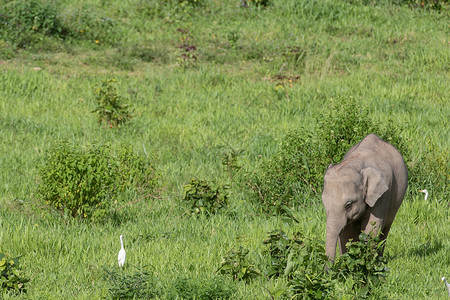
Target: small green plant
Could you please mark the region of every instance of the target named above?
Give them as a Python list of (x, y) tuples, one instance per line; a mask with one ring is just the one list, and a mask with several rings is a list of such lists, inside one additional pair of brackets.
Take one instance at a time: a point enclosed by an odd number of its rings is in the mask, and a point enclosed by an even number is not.
[(241, 0), (240, 4), (241, 6), (246, 8), (250, 6), (265, 7), (269, 6), (271, 1), (272, 0)]
[(238, 161), (238, 157), (244, 153), (244, 149), (237, 150), (233, 148), (230, 148), (229, 150), (222, 153), (222, 164), (225, 168), (231, 181), (233, 181), (233, 177), (236, 172), (240, 170), (242, 166), (240, 165)]
[(192, 40), (193, 38), (189, 30), (180, 28), (179, 29), (178, 27), (177, 32), (179, 32), (181, 36), (180, 35), (181, 44), (178, 44), (177, 47), (180, 51), (180, 55), (177, 57), (177, 61), (180, 67), (186, 68), (195, 65), (197, 58), (196, 54), (197, 48), (192, 44)]
[(124, 273), (123, 270), (119, 270), (116, 268), (110, 268), (103, 267), (104, 273), (103, 277), (108, 283), (108, 290), (112, 299), (150, 299), (161, 294), (162, 290), (158, 280), (151, 271), (147, 270), (145, 267), (141, 268), (135, 267), (136, 271), (131, 274)]
[(231, 48), (236, 48), (237, 44), (238, 41), (240, 37), (239, 30), (233, 29), (229, 31), (227, 35), (228, 42), (230, 43)]
[(233, 279), (238, 281), (242, 280), (248, 283), (253, 279), (261, 275), (261, 273), (255, 265), (248, 260), (247, 256), (249, 251), (240, 246), (239, 249), (233, 249), (227, 252), (223, 258), (220, 266), (217, 271), (218, 273), (223, 274), (232, 275)]
[(187, 7), (200, 7), (205, 5), (205, 0), (177, 0), (178, 2), (178, 6), (182, 8)]
[(98, 119), (99, 123), (106, 123), (109, 128), (116, 127), (124, 124), (129, 121), (132, 117), (128, 105), (122, 101), (117, 93), (117, 86), (116, 88), (117, 80), (115, 79), (108, 79), (110, 80), (105, 80), (98, 86), (94, 92), (97, 106), (93, 112), (97, 114)]
[(20, 256), (12, 258), (5, 254), (0, 252), (0, 285), (2, 292), (10, 292), (17, 293), (26, 292), (25, 284), (29, 281), (23, 274), (19, 267), (19, 260)]
[(281, 75), (274, 76), (270, 79), (275, 83), (275, 90), (280, 100), (282, 100), (285, 94), (285, 97), (288, 102), (290, 100), (289, 95), (289, 89), (293, 87), (293, 84), (299, 81), (300, 80), (300, 76), (299, 75), (293, 76), (287, 76), (283, 75), (279, 74)]
[(224, 208), (228, 205), (228, 195), (227, 191), (230, 187), (227, 185), (220, 185), (209, 182), (205, 180), (200, 180), (192, 177), (188, 183), (184, 185), (184, 195), (183, 200), (190, 203), (190, 209), (193, 214), (202, 214), (209, 215), (216, 214), (220, 210)]
[(114, 152), (108, 145), (91, 145), (84, 149), (78, 148), (68, 142), (64, 141), (48, 151), (43, 164), (39, 168), (39, 179), (38, 196), (48, 205), (68, 216), (84, 218), (100, 219), (110, 212), (113, 207), (113, 199), (120, 198), (121, 193), (131, 189), (139, 193), (148, 193), (156, 188), (157, 176), (151, 160), (135, 154), (129, 146), (123, 146)]

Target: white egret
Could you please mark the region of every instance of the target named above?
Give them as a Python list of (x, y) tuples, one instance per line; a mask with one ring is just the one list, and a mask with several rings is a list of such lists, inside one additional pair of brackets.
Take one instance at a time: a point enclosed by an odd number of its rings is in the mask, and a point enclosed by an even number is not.
[(448, 292), (449, 297), (450, 295), (450, 283), (448, 283), (445, 277), (442, 277), (441, 281), (442, 282), (440, 283), (445, 282), (446, 287)]
[(126, 254), (123, 244), (123, 237), (124, 236), (120, 235), (121, 248), (118, 255), (118, 261), (119, 267), (123, 267), (125, 262)]
[(425, 189), (421, 190), (418, 191), (421, 192), (425, 194), (425, 196), (424, 200), (427, 200), (428, 196), (428, 191)]

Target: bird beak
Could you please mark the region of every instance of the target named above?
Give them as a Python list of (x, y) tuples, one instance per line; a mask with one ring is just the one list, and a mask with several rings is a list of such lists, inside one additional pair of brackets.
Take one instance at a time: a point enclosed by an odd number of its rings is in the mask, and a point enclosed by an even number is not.
[(419, 190), (419, 192), (424, 192), (424, 190)]
[(442, 284), (444, 280), (441, 280), (441, 284)]

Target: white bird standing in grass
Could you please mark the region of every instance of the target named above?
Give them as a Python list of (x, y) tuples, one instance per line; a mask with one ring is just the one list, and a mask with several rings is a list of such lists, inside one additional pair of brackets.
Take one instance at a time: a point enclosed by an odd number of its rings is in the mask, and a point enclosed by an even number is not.
[(123, 244), (123, 237), (124, 236), (120, 235), (121, 248), (118, 255), (118, 261), (119, 267), (123, 267), (125, 262), (126, 254)]
[(442, 277), (441, 281), (442, 282), (440, 283), (445, 282), (446, 287), (448, 292), (449, 297), (450, 295), (450, 283), (448, 283), (445, 277)]
[(421, 192), (425, 194), (425, 196), (424, 200), (427, 200), (428, 196), (428, 191), (425, 189), (421, 190), (418, 191)]

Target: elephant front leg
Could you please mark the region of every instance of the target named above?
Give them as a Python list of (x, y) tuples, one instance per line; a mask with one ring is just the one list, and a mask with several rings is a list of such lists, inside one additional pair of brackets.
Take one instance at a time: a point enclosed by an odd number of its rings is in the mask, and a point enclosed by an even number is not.
[(339, 245), (340, 253), (341, 255), (347, 252), (346, 244), (351, 240), (356, 241), (358, 241), (358, 237), (361, 232), (361, 228), (360, 224), (356, 223), (352, 223), (344, 227), (339, 236)]

